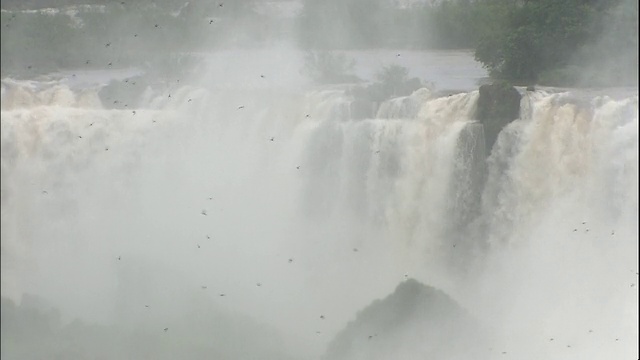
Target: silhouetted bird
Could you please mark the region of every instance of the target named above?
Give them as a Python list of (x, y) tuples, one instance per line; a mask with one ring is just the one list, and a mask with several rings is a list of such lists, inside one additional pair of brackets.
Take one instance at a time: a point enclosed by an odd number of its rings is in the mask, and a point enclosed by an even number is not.
[(207, 286), (201, 286), (202, 289), (207, 289)]
[(554, 341), (554, 338), (550, 338), (549, 341)]
[(612, 236), (615, 235), (615, 231), (612, 231), (611, 234)]
[(209, 24), (212, 24), (213, 22), (213, 20), (211, 20), (210, 19)]
[(90, 60), (86, 60), (85, 64), (89, 64), (90, 62)]
[(191, 102), (193, 100), (190, 98), (189, 97), (188, 102)]
[(300, 166), (296, 166), (296, 169), (300, 169)]
[(306, 114), (305, 118), (310, 118), (310, 114)]
[(105, 44), (105, 47), (108, 47), (112, 44), (109, 42)]
[(357, 248), (353, 248), (353, 251), (356, 252), (359, 250)]
[(31, 69), (32, 67), (30, 64), (28, 67), (27, 65), (27, 69)]
[(210, 236), (208, 235), (205, 237), (208, 239), (210, 239)]
[(320, 319), (325, 319), (324, 315), (320, 315)]
[(154, 27), (157, 28), (160, 26), (157, 24), (155, 24)]
[(370, 335), (368, 337), (369, 340), (373, 338), (372, 337), (374, 336)]
[(82, 137), (83, 136), (79, 136), (77, 137), (81, 139)]
[(201, 248), (202, 247), (198, 244), (197, 243), (197, 248)]
[(274, 141), (274, 137), (272, 137), (271, 136), (270, 141)]
[(144, 304), (145, 308), (149, 308), (149, 305), (145, 305)]
[(202, 210), (201, 214), (206, 216), (207, 215), (207, 211), (206, 210)]
[(400, 57), (400, 54), (399, 53), (395, 56)]
[(289, 263), (292, 263), (293, 261), (292, 257), (291, 259), (290, 257), (288, 260)]
[(376, 154), (380, 153), (380, 150), (378, 150), (375, 152)]
[(136, 115), (136, 111), (132, 111), (132, 114), (135, 115)]
[(45, 189), (44, 191), (43, 189), (42, 194), (48, 194), (48, 193)]
[(108, 151), (110, 149), (107, 147), (106, 146), (105, 151)]
[(223, 3), (219, 3), (219, 7), (223, 7), (224, 4)]
[(261, 78), (265, 78), (265, 77), (262, 73), (260, 76)]
[(168, 328), (164, 328), (164, 331), (167, 332), (168, 330)]
[(221, 297), (224, 297), (225, 295), (226, 294), (222, 293), (218, 295)]
[(260, 283), (255, 284), (259, 287), (263, 284)]
[(207, 199), (211, 200), (214, 198), (210, 197)]
[(242, 109), (246, 106), (243, 105), (241, 106), (239, 106), (238, 109)]
[(134, 33), (134, 37), (137, 37), (139, 35), (135, 34)]
[(89, 126), (93, 126), (94, 123), (90, 123)]
[(121, 260), (121, 256), (119, 256), (118, 255), (117, 260)]

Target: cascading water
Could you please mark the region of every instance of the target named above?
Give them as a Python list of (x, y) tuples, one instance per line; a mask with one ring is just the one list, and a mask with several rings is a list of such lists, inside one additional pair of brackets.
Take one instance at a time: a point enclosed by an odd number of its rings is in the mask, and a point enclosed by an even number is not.
[(2, 91), (2, 294), (17, 300), (25, 293), (39, 294), (60, 309), (66, 320), (79, 317), (93, 322), (115, 324), (132, 331), (140, 327), (161, 329), (186, 317), (190, 308), (210, 307), (214, 313), (246, 314), (278, 330), (284, 347), (296, 358), (317, 358), (331, 338), (361, 308), (388, 293), (406, 275), (445, 290), (486, 325), (491, 337), (484, 358), (498, 358), (503, 350), (519, 359), (632, 358), (637, 355), (638, 145), (638, 92), (616, 97), (565, 92), (536, 91), (524, 93), (521, 118), (504, 128), (492, 149), (484, 149), (483, 126), (474, 120), (477, 90), (438, 98), (426, 89), (381, 104), (375, 118), (351, 120), (350, 98), (341, 87), (304, 92), (288, 88), (171, 85), (136, 108), (106, 109), (95, 90), (71, 88), (62, 82), (22, 82), (4, 79)]

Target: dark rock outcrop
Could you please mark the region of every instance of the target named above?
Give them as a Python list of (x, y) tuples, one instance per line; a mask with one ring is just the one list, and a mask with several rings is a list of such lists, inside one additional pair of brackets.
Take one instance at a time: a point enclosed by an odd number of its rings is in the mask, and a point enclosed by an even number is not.
[(479, 90), (479, 97), (477, 103), (476, 118), (484, 127), (487, 154), (490, 154), (492, 147), (496, 140), (501, 130), (508, 124), (519, 117), (520, 113), (520, 106), (521, 94), (512, 86), (505, 82), (495, 82), (491, 84), (482, 85)]
[(482, 332), (474, 319), (452, 299), (440, 290), (424, 285), (413, 279), (400, 283), (392, 294), (381, 300), (377, 300), (358, 313), (355, 320), (351, 322), (333, 339), (324, 355), (324, 359), (338, 360), (355, 359), (405, 359), (412, 358), (431, 359), (466, 358), (483, 359), (482, 351), (478, 352), (482, 343)]

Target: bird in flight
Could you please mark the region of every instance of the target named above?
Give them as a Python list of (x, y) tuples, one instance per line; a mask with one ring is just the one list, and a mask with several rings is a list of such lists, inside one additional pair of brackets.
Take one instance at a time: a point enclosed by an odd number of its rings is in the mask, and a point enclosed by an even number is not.
[(288, 261), (290, 263), (294, 262), (293, 261), (293, 258), (289, 258)]
[(201, 214), (206, 216), (207, 215), (207, 211), (206, 210), (202, 210)]
[(246, 106), (242, 105), (238, 107), (238, 109), (242, 109)]
[(163, 331), (167, 332), (168, 331), (168, 327), (163, 329), (165, 330)]
[(271, 136), (270, 141), (274, 141), (274, 137), (272, 137)]
[(300, 169), (300, 166), (296, 166), (296, 169)]

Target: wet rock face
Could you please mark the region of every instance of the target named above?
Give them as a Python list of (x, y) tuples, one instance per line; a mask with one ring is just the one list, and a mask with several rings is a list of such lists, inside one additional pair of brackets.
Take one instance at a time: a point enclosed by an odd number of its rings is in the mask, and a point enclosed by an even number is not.
[(491, 149), (497, 138), (501, 130), (508, 124), (519, 117), (521, 95), (514, 87), (509, 84), (502, 82), (496, 82), (492, 84), (482, 85), (479, 90), (479, 97), (477, 103), (476, 118), (484, 127), (487, 154), (490, 154)]
[(486, 359), (478, 351), (482, 342), (482, 331), (479, 324), (454, 300), (438, 289), (422, 284), (415, 280), (409, 279), (398, 285), (394, 292), (385, 298), (376, 300), (356, 314), (355, 319), (347, 324), (345, 328), (332, 340), (323, 356), (323, 360), (345, 360), (366, 359), (370, 360), (427, 358), (432, 359)]

